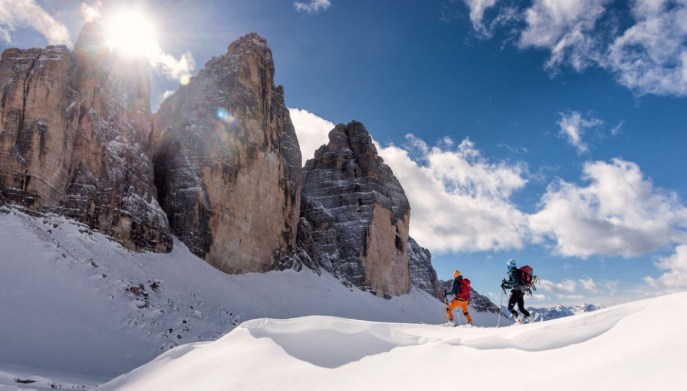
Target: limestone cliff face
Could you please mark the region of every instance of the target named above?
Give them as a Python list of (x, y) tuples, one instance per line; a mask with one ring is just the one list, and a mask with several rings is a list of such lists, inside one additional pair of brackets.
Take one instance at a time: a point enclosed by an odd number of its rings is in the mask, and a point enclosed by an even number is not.
[(50, 46), (44, 49), (8, 49), (3, 52), (0, 62), (0, 193), (5, 199), (38, 209), (43, 205), (53, 205), (63, 193), (68, 180), (69, 158), (76, 133), (75, 109), (73, 103), (77, 97), (70, 85), (69, 77), (72, 66), (71, 55), (65, 46)]
[(294, 251), (300, 204), (301, 174), (301, 155), (296, 135), (284, 102), (283, 88), (274, 86), (274, 66), (271, 52), (265, 40), (256, 34), (249, 34), (232, 43), (225, 55), (211, 59), (192, 80), (163, 102), (154, 119), (153, 148), (156, 181), (161, 205), (169, 217), (172, 230), (193, 252), (221, 270), (231, 273), (258, 272), (275, 269), (280, 259)]
[(367, 130), (360, 122), (352, 122), (347, 125), (338, 125), (329, 133), (329, 143), (316, 151), (315, 157), (307, 162), (303, 171), (303, 184), (299, 243), (316, 263), (337, 277), (353, 285), (370, 290), (380, 296), (392, 296), (409, 293), (411, 284), (409, 272), (408, 237), (410, 206), (402, 188), (390, 169), (378, 155)]
[(149, 69), (144, 60), (129, 60), (107, 50), (99, 24), (87, 24), (80, 33), (74, 54), (62, 46), (26, 50), (10, 49), (4, 52), (0, 69), (0, 155), (0, 190), (6, 199), (24, 204), (36, 210), (54, 211), (74, 218), (112, 237), (130, 249), (168, 251), (172, 244), (166, 217), (156, 200), (152, 163), (147, 154), (149, 133), (152, 125), (149, 89)]
[(411, 237), (408, 244), (410, 275), (412, 284), (422, 290), (435, 297), (443, 300), (444, 290), (442, 283), (438, 278), (436, 272), (431, 263), (431, 255), (430, 251), (422, 247)]

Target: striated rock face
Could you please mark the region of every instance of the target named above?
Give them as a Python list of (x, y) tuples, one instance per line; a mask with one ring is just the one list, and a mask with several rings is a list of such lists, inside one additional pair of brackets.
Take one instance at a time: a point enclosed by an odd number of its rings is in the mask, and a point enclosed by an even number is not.
[(149, 68), (144, 60), (128, 60), (106, 49), (100, 25), (88, 24), (83, 28), (73, 54), (62, 46), (26, 50), (8, 49), (3, 54), (0, 70), (0, 181), (2, 196), (13, 202), (23, 203), (33, 209), (52, 211), (72, 217), (111, 236), (130, 249), (168, 251), (172, 244), (166, 217), (156, 200), (152, 164), (147, 155), (148, 138), (152, 124), (149, 89)]
[(410, 206), (402, 188), (390, 169), (378, 155), (367, 129), (360, 122), (352, 122), (347, 125), (338, 125), (329, 133), (329, 143), (316, 151), (314, 159), (307, 161), (303, 171), (303, 183), (299, 245), (303, 247), (314, 262), (342, 280), (364, 289), (368, 289), (381, 296), (392, 296), (408, 293), (411, 287), (408, 254), (408, 237)]
[(431, 255), (430, 251), (422, 247), (411, 237), (408, 242), (408, 249), (410, 276), (412, 284), (420, 289), (437, 298), (443, 300), (443, 294), (444, 290), (441, 281), (437, 279), (437, 274), (431, 263)]
[(63, 194), (68, 178), (71, 150), (76, 133), (75, 107), (76, 93), (71, 87), (69, 78), (72, 67), (71, 54), (65, 46), (50, 46), (44, 49), (8, 49), (3, 52), (0, 66), (0, 193), (5, 199), (38, 209), (45, 205), (54, 205)]
[(258, 272), (275, 269), (281, 258), (290, 254), (295, 249), (301, 186), (301, 154), (296, 135), (284, 102), (283, 88), (274, 86), (274, 66), (271, 52), (265, 40), (256, 34), (249, 34), (232, 43), (225, 55), (211, 59), (192, 80), (163, 102), (154, 119), (153, 148), (156, 181), (161, 205), (168, 215), (172, 230), (193, 252), (221, 270), (231, 273)]

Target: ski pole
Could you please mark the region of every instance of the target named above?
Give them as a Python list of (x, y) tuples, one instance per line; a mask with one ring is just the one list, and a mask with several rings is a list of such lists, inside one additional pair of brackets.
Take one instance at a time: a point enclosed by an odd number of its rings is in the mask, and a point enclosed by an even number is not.
[(499, 328), (502, 309), (502, 305), (503, 299), (505, 292), (505, 290), (502, 286), (502, 292), (498, 309), (499, 310), (499, 314), (497, 322), (497, 328)]
[(445, 290), (444, 292), (444, 302), (446, 306), (446, 313), (447, 323), (451, 321), (448, 315), (448, 310), (449, 302), (448, 304), (447, 294)]

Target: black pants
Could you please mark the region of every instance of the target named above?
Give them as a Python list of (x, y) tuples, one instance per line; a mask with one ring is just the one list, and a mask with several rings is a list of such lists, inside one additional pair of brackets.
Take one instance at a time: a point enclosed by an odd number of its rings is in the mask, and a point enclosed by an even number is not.
[(511, 289), (511, 295), (508, 302), (508, 310), (512, 313), (514, 317), (517, 317), (518, 315), (517, 311), (514, 310), (514, 307), (517, 303), (519, 311), (528, 318), (531, 314), (525, 309), (524, 302), (524, 293), (519, 289)]

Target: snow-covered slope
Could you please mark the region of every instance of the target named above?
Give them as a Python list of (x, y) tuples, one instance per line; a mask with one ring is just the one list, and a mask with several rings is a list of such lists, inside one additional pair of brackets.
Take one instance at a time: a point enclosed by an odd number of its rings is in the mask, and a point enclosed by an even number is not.
[[(232, 276), (216, 271), (177, 242), (171, 254), (132, 253), (99, 234), (58, 216), (33, 218), (13, 209), (0, 209), (0, 389), (50, 389), (54, 387), (107, 390), (260, 390), (264, 389), (297, 390), (411, 390), (461, 387), (483, 390), (611, 390), (678, 389), (687, 382), (682, 366), (687, 360), (687, 341), (683, 334), (687, 319), (686, 292), (545, 322), (505, 327), (448, 328), (435, 325), (444, 322), (443, 305), (420, 290), (388, 301), (341, 284), (330, 275), (291, 271)], [(476, 325), (494, 326), (495, 315), (474, 313)], [(131, 371), (105, 384), (110, 378)]]
[(345, 390), (430, 390), (445, 389), (488, 390), (667, 390), (683, 389), (687, 381), (684, 365), (687, 360), (687, 340), (684, 336), (684, 326), (687, 322), (686, 292), (551, 321), (500, 328), (448, 328), (434, 325), (379, 323), (321, 316), (314, 316), (283, 320), (258, 319), (247, 322), (216, 342), (187, 344), (167, 352), (148, 364), (97, 389), (99, 390)]
[[(445, 321), (444, 305), (420, 290), (386, 301), (362, 290), (347, 288), (329, 274), (318, 275), (310, 271), (289, 271), (260, 274), (228, 275), (216, 270), (189, 252), (183, 244), (177, 241), (171, 254), (133, 253), (101, 235), (60, 216), (31, 217), (13, 208), (0, 209), (0, 385), (49, 389), (49, 384), (92, 387), (138, 367), (177, 345), (218, 339), (246, 320), (266, 317), (287, 319), (301, 316), (318, 315), (386, 322), (441, 323)], [(496, 315), (472, 312), (477, 325), (496, 325)], [(43, 379), (27, 385), (15, 381)]]

